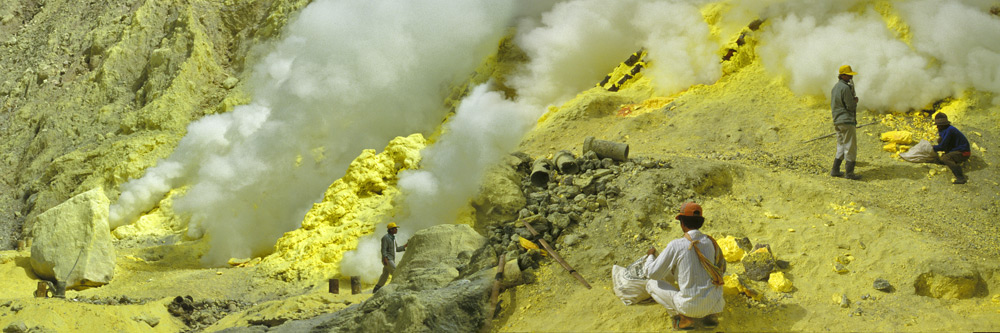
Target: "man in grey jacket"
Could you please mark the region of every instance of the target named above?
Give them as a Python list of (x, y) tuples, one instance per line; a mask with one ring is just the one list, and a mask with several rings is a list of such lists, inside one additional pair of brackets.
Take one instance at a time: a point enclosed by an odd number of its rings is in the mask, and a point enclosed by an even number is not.
[(379, 290), (383, 286), (384, 286), (390, 276), (396, 268), (395, 257), (396, 252), (401, 252), (405, 251), (406, 245), (402, 246), (397, 246), (395, 240), (395, 235), (398, 231), (398, 227), (395, 222), (387, 224), (387, 234), (382, 237), (380, 250), (381, 254), (381, 259), (383, 266), (383, 271), (373, 290), (373, 294)]
[[(837, 135), (837, 148), (834, 163), (830, 175), (834, 177), (842, 177), (854, 180), (860, 179), (860, 176), (854, 173), (857, 147), (856, 136), (857, 116), (856, 118), (858, 100), (856, 96), (852, 77), (856, 74), (849, 65), (844, 65), (839, 68), (838, 81), (832, 89), (831, 100), (832, 117)], [(846, 174), (840, 171), (841, 163), (846, 160)]]

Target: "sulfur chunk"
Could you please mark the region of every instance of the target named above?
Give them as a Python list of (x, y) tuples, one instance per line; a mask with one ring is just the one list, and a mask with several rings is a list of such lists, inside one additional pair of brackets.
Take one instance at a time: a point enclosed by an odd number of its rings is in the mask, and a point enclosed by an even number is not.
[(738, 262), (742, 260), (745, 254), (744, 250), (739, 247), (734, 236), (727, 236), (717, 241), (717, 242), (722, 251), (725, 258), (727, 262)]
[(908, 145), (913, 143), (913, 136), (912, 132), (906, 131), (891, 131), (880, 134), (881, 141), (904, 145)]
[(770, 274), (768, 282), (769, 287), (776, 291), (781, 292), (788, 292), (793, 289), (793, 285), (791, 281), (786, 278), (782, 272), (775, 272)]

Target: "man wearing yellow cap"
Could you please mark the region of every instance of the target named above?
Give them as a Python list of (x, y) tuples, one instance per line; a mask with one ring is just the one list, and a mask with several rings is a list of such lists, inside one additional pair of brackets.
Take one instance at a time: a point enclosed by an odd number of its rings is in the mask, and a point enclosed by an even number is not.
[[(834, 162), (830, 175), (834, 177), (841, 177), (856, 180), (861, 178), (854, 173), (857, 147), (856, 134), (857, 119), (856, 115), (858, 99), (856, 95), (852, 77), (856, 74), (849, 65), (844, 65), (839, 68), (838, 81), (832, 89), (831, 100), (832, 117), (837, 135), (837, 148)], [(840, 171), (840, 164), (846, 160), (846, 174)]]
[(392, 222), (387, 225), (387, 234), (381, 238), (381, 259), (383, 266), (383, 271), (373, 290), (373, 294), (379, 290), (386, 282), (395, 269), (396, 268), (395, 257), (396, 252), (401, 252), (405, 251), (406, 245), (402, 246), (396, 246), (395, 235), (398, 231), (398, 227), (396, 223)]
[[(658, 256), (654, 247), (649, 249), (645, 264), (648, 280), (646, 290), (656, 302), (664, 306), (672, 317), (672, 327), (686, 330), (695, 328), (695, 318), (702, 318), (702, 325), (710, 329), (718, 325), (716, 314), (722, 312), (725, 303), (722, 292), (723, 276), (726, 269), (726, 262), (722, 252), (715, 240), (699, 230), (704, 223), (701, 206), (693, 202), (686, 202), (681, 207), (680, 214), (676, 217), (685, 237), (672, 240)], [(670, 283), (677, 281), (677, 288)]]

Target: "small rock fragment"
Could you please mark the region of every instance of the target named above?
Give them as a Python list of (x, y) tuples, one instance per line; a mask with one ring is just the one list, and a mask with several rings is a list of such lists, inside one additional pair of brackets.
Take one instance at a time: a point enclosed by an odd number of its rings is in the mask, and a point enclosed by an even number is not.
[(874, 289), (879, 290), (885, 292), (890, 292), (892, 287), (890, 283), (886, 280), (881, 278), (879, 278), (874, 281), (873, 286)]

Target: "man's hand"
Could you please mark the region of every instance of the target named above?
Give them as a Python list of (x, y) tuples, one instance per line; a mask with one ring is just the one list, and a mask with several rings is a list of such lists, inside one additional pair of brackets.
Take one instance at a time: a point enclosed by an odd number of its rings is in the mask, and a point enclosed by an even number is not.
[(404, 247), (403, 245), (404, 249), (408, 246), (408, 242), (407, 244), (404, 244)]
[(657, 254), (657, 252), (655, 248), (653, 247), (651, 247), (647, 252), (648, 255), (651, 255), (655, 257)]
[(388, 265), (388, 261), (386, 257), (382, 257), (382, 262), (383, 266), (387, 266)]

